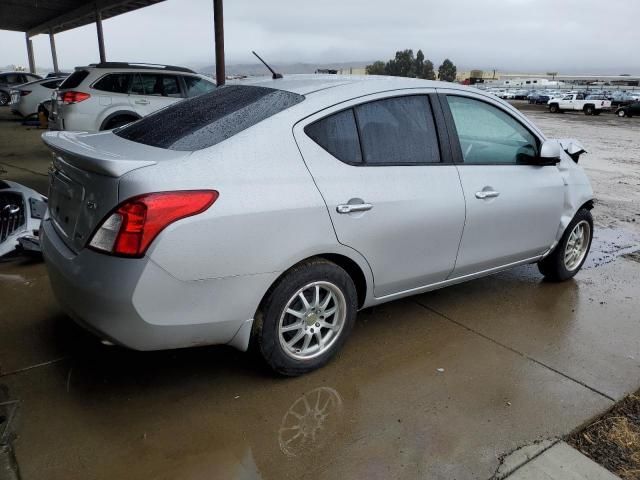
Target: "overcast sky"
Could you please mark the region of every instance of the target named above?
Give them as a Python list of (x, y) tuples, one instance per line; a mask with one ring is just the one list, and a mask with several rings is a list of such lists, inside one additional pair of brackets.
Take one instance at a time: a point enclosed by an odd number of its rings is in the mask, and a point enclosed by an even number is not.
[[(391, 58), (397, 50), (407, 48), (420, 49), (437, 65), (447, 56), (461, 67), (529, 72), (558, 71), (568, 73), (640, 73), (640, 0), (395, 0), (225, 0), (225, 37), (227, 64), (254, 62), (249, 50), (255, 49), (270, 62), (292, 62), (315, 63), (362, 61)], [(107, 59), (114, 61), (140, 61), (175, 64), (213, 64), (213, 25), (212, 0), (168, 0), (159, 4), (107, 20), (104, 24)], [(96, 61), (98, 56), (94, 24), (56, 35), (60, 67), (67, 68)], [(24, 34), (0, 30), (0, 65), (27, 64)], [(37, 65), (44, 67), (51, 65), (48, 37), (41, 35), (33, 38)]]

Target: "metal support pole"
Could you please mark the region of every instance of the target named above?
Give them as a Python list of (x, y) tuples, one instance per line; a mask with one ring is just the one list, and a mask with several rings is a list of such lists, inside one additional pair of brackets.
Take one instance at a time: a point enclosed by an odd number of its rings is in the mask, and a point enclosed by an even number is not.
[(224, 40), (223, 2), (223, 0), (213, 0), (214, 16), (214, 27), (215, 49), (216, 77), (218, 87), (219, 86), (223, 86), (226, 80), (225, 65)]
[(50, 29), (49, 32), (49, 36), (51, 52), (53, 64), (54, 71), (55, 73), (59, 73), (57, 54), (56, 50), (54, 34), (52, 29)]
[(100, 10), (96, 9), (95, 15), (96, 19), (96, 23), (100, 60), (101, 63), (106, 62), (106, 58), (104, 42), (102, 23), (102, 18)]
[(34, 55), (32, 40), (30, 38), (28, 34), (25, 34), (27, 50), (28, 57), (29, 67), (31, 73), (36, 73), (36, 69)]

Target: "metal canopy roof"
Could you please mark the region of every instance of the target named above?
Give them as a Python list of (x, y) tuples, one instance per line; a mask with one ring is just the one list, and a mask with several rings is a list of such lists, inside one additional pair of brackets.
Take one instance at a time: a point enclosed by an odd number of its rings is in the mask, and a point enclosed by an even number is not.
[(165, 0), (99, 0), (92, 2), (73, 0), (0, 0), (0, 30), (9, 30), (26, 32), (29, 37), (42, 33), (57, 33), (96, 22), (96, 11), (100, 11), (102, 20), (158, 3)]

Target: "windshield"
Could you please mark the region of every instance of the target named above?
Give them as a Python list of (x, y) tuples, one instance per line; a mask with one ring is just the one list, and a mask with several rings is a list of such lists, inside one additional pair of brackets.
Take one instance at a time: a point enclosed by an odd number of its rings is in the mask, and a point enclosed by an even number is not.
[(260, 122), (304, 100), (304, 96), (281, 90), (255, 86), (232, 85), (218, 88), (208, 93), (183, 101), (161, 110), (113, 132), (117, 135), (132, 141), (166, 149), (186, 151), (198, 150), (215, 145)]

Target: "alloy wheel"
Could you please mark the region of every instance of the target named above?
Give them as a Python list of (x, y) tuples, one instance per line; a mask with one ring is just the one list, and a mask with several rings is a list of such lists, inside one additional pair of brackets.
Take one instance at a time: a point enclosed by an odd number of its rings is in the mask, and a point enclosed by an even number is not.
[(589, 245), (591, 233), (591, 226), (587, 221), (583, 220), (576, 224), (570, 234), (565, 247), (564, 260), (565, 268), (569, 271), (574, 271), (580, 266), (586, 256)]
[(280, 344), (286, 354), (297, 360), (305, 360), (317, 357), (328, 351), (338, 338), (344, 327), (346, 315), (346, 302), (343, 292), (335, 285), (326, 281), (318, 281), (306, 285), (293, 294), (287, 303), (280, 317), (278, 327), (278, 336)]

